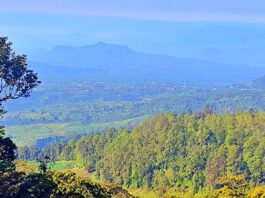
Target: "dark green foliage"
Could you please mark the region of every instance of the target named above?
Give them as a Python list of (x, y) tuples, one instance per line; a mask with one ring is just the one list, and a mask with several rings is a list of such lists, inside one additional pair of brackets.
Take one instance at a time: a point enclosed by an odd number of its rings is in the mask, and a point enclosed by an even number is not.
[(50, 178), (45, 175), (41, 174), (36, 174), (26, 175), (23, 173), (15, 172), (11, 172), (0, 176), (0, 197), (12, 198), (12, 197), (16, 198), (33, 197), (39, 197), (48, 198), (52, 192), (52, 190), (56, 187), (55, 185)]
[(16, 157), (15, 156), (16, 145), (14, 144), (10, 138), (6, 137), (4, 137), (4, 128), (2, 127), (0, 127), (0, 174), (4, 174), (2, 173), (13, 171), (15, 168), (15, 164), (13, 163)]
[(47, 173), (48, 169), (48, 163), (52, 162), (52, 160), (47, 156), (43, 156), (45, 157), (40, 158), (37, 160), (39, 163), (39, 168), (38, 166), (40, 173), (44, 174)]
[(111, 186), (102, 186), (91, 183), (89, 180), (82, 179), (78, 177), (72, 172), (68, 171), (69, 172), (50, 172), (46, 174), (35, 173), (27, 175), (23, 173), (16, 172), (8, 173), (0, 175), (0, 197), (11, 198), (39, 197), (44, 198), (64, 198), (68, 197), (89, 198), (115, 198), (113, 197), (122, 198), (134, 198), (126, 191), (119, 187)]
[(68, 172), (62, 173), (56, 173), (52, 174), (52, 179), (54, 183), (56, 186), (53, 191), (51, 197), (81, 197), (88, 198), (86, 197), (97, 198), (115, 198), (113, 197), (122, 198), (134, 198), (126, 191), (119, 187), (109, 186), (102, 186), (94, 184), (93, 184), (88, 180), (83, 179), (76, 177), (74, 173), (73, 173), (69, 171)]

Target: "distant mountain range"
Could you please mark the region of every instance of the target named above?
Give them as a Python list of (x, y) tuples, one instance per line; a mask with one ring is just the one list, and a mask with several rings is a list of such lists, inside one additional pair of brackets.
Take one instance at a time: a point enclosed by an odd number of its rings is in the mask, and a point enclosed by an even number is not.
[(255, 79), (265, 73), (265, 67), (257, 67), (245, 65), (236, 65), (193, 59), (183, 58), (179, 58), (163, 55), (153, 55), (135, 51), (126, 46), (110, 44), (100, 42), (93, 45), (88, 45), (80, 47), (62, 46), (58, 46), (48, 50), (37, 50), (30, 53), (29, 56), (33, 69), (37, 71), (42, 79), (70, 79), (109, 82), (135, 83), (154, 82), (172, 83), (181, 85), (204, 86), (210, 86), (236, 84), (241, 83)]

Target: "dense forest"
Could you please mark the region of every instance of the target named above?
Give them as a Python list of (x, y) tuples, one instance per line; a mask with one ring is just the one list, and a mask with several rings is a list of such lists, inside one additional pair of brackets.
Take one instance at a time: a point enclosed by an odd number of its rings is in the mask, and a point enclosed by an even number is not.
[[(245, 197), (249, 188), (257, 188), (265, 183), (265, 163), (264, 159), (265, 153), (265, 113), (250, 111), (219, 115), (215, 114), (207, 107), (203, 112), (192, 114), (181, 114), (175, 115), (170, 113), (161, 115), (147, 121), (131, 131), (126, 130), (122, 130), (118, 132), (111, 130), (105, 133), (85, 136), (80, 139), (73, 139), (66, 142), (62, 142), (48, 146), (40, 151), (34, 151), (34, 147), (22, 149), (19, 154), (20, 159), (32, 160), (42, 156), (48, 156), (54, 160), (75, 160), (81, 163), (86, 167), (88, 172), (94, 172), (98, 180), (106, 182), (112, 182), (127, 188), (147, 188), (156, 189), (163, 193), (170, 191), (174, 191), (180, 193), (188, 192), (192, 194), (211, 192), (210, 196), (218, 196), (222, 197), (235, 192), (234, 197)], [(264, 197), (264, 186), (262, 191)]]

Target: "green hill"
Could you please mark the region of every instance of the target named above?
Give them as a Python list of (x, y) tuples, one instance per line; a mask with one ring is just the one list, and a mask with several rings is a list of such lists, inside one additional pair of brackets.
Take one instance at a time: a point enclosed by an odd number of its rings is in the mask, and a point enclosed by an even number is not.
[[(97, 180), (114, 183), (129, 188), (135, 189), (140, 188), (155, 189), (162, 193), (173, 191), (180, 193), (188, 192), (197, 193), (212, 189), (215, 192), (225, 186), (221, 183), (224, 181), (236, 180), (251, 185), (260, 185), (265, 183), (265, 163), (264, 159), (265, 151), (265, 112), (241, 112), (234, 114), (226, 114), (220, 115), (214, 114), (210, 111), (193, 114), (195, 115), (188, 114), (180, 115), (166, 114), (158, 116), (145, 122), (131, 131), (122, 130), (118, 133), (109, 131), (107, 133), (90, 135), (77, 140), (72, 140), (51, 145), (45, 148), (41, 151), (40, 155), (47, 155), (56, 160), (75, 160), (85, 166), (89, 172), (95, 172)], [(35, 158), (32, 156), (26, 155), (27, 151), (25, 149), (20, 155), (21, 158)], [(252, 186), (248, 186), (243, 193), (245, 193)]]

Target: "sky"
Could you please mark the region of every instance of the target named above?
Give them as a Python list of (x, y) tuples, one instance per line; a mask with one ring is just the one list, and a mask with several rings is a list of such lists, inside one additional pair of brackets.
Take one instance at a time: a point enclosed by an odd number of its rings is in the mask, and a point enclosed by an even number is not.
[(58, 45), (65, 45), (78, 46), (92, 44), (101, 41), (109, 43), (126, 45), (131, 48), (142, 52), (154, 54), (164, 54), (179, 57), (184, 57), (211, 60), (232, 63), (265, 66), (265, 17), (265, 0), (130, 0), (47, 0), (0, 0), (0, 35), (8, 36), (14, 44), (14, 48), (20, 52), (30, 54), (32, 50), (43, 48), (48, 49)]
[(139, 19), (164, 20), (205, 20), (246, 21), (250, 22), (254, 21), (259, 22), (264, 22), (265, 16), (265, 0), (130, 0), (132, 1), (124, 0), (48, 0), (0, 0), (0, 11), (31, 13), (54, 13), (59, 14), (82, 15), (110, 16), (136, 18)]

